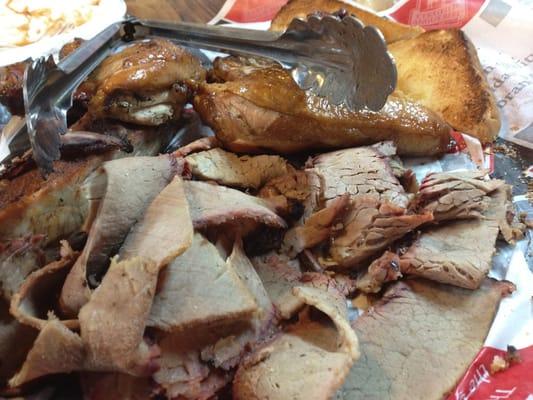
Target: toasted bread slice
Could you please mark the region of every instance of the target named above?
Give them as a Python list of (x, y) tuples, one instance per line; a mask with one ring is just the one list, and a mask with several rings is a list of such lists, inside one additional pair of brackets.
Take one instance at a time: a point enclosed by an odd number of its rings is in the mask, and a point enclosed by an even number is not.
[(428, 31), (414, 38), (393, 43), (388, 46), (395, 59), (398, 71), (398, 81), (397, 90), (410, 99), (418, 102), (437, 113), (453, 128), (476, 137), (483, 143), (490, 142), (496, 138), (500, 128), (499, 114), (493, 96), (479, 62), (475, 48), (463, 32), (455, 29)]
[(423, 28), (401, 24), (381, 17), (371, 12), (358, 7), (351, 3), (340, 0), (290, 0), (287, 4), (281, 8), (272, 21), (270, 30), (275, 31), (285, 31), (291, 21), (295, 18), (305, 18), (310, 14), (319, 11), (330, 13), (336, 12), (342, 9), (355, 16), (366, 25), (371, 25), (377, 27), (383, 34), (387, 43), (391, 43), (399, 40), (412, 38), (424, 32)]

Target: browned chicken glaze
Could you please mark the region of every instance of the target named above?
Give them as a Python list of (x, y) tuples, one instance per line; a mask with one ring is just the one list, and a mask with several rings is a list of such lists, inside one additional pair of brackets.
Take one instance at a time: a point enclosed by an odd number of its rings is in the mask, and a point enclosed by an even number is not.
[(149, 41), (137, 43), (114, 55), (107, 58), (80, 88), (79, 92), (84, 92), (85, 96), (91, 98), (89, 105), (89, 111), (95, 117), (111, 117), (127, 122), (132, 122), (144, 125), (158, 125), (167, 121), (179, 118), (183, 106), (189, 97), (189, 82), (205, 80), (205, 71), (198, 60), (184, 49), (166, 40), (154, 39)]
[(207, 124), (213, 128), (218, 139), (232, 151), (253, 152), (268, 150), (287, 154), (306, 150), (350, 147), (370, 144), (385, 140), (393, 140), (397, 146), (399, 155), (430, 155), (444, 153), (450, 142), (450, 128), (437, 115), (420, 105), (403, 98), (391, 96), (381, 111), (375, 112), (369, 110), (351, 111), (344, 107), (332, 105), (322, 98), (307, 94), (298, 87), (288, 72), (276, 65), (259, 61), (251, 61), (231, 57), (215, 62), (213, 76), (226, 82), (201, 85), (194, 99), (195, 108)]

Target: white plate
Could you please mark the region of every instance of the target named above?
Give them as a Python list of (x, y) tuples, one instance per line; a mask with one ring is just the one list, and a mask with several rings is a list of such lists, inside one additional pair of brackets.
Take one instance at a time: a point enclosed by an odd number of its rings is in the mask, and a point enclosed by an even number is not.
[(0, 50), (0, 66), (4, 66), (25, 60), (29, 58), (36, 58), (45, 55), (57, 53), (63, 45), (71, 41), (76, 38), (90, 39), (109, 25), (122, 19), (126, 12), (126, 5), (124, 0), (101, 0), (92, 17), (88, 22), (66, 33), (44, 38), (34, 43), (24, 46), (4, 49)]

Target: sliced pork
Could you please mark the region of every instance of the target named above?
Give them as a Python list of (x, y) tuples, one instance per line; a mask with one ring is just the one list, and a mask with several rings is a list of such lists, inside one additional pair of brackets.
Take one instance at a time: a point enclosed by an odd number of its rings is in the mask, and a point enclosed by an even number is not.
[(240, 156), (223, 150), (219, 148), (192, 154), (186, 157), (186, 161), (190, 164), (193, 176), (203, 180), (214, 181), (220, 184), (232, 187), (259, 189), (264, 183), (272, 179), (286, 174), (294, 170), (286, 160), (279, 156), (274, 155)]
[(508, 282), (502, 281), (486, 280), (478, 291), (470, 291), (421, 280), (409, 280), (394, 284), (377, 304), (354, 321), (353, 327), (360, 341), (362, 357), (352, 368), (342, 388), (335, 398), (343, 400), (358, 398), (373, 400), (441, 399), (449, 394), (481, 348), (491, 324), (501, 298), (514, 290), (514, 286)]

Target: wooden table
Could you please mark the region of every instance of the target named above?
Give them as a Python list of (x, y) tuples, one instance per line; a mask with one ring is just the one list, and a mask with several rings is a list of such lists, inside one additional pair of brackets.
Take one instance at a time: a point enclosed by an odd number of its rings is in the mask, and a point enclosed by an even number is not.
[(212, 19), (218, 12), (226, 0), (126, 0), (128, 8), (128, 13), (136, 16), (140, 18), (175, 21), (181, 20), (191, 22), (206, 22)]

